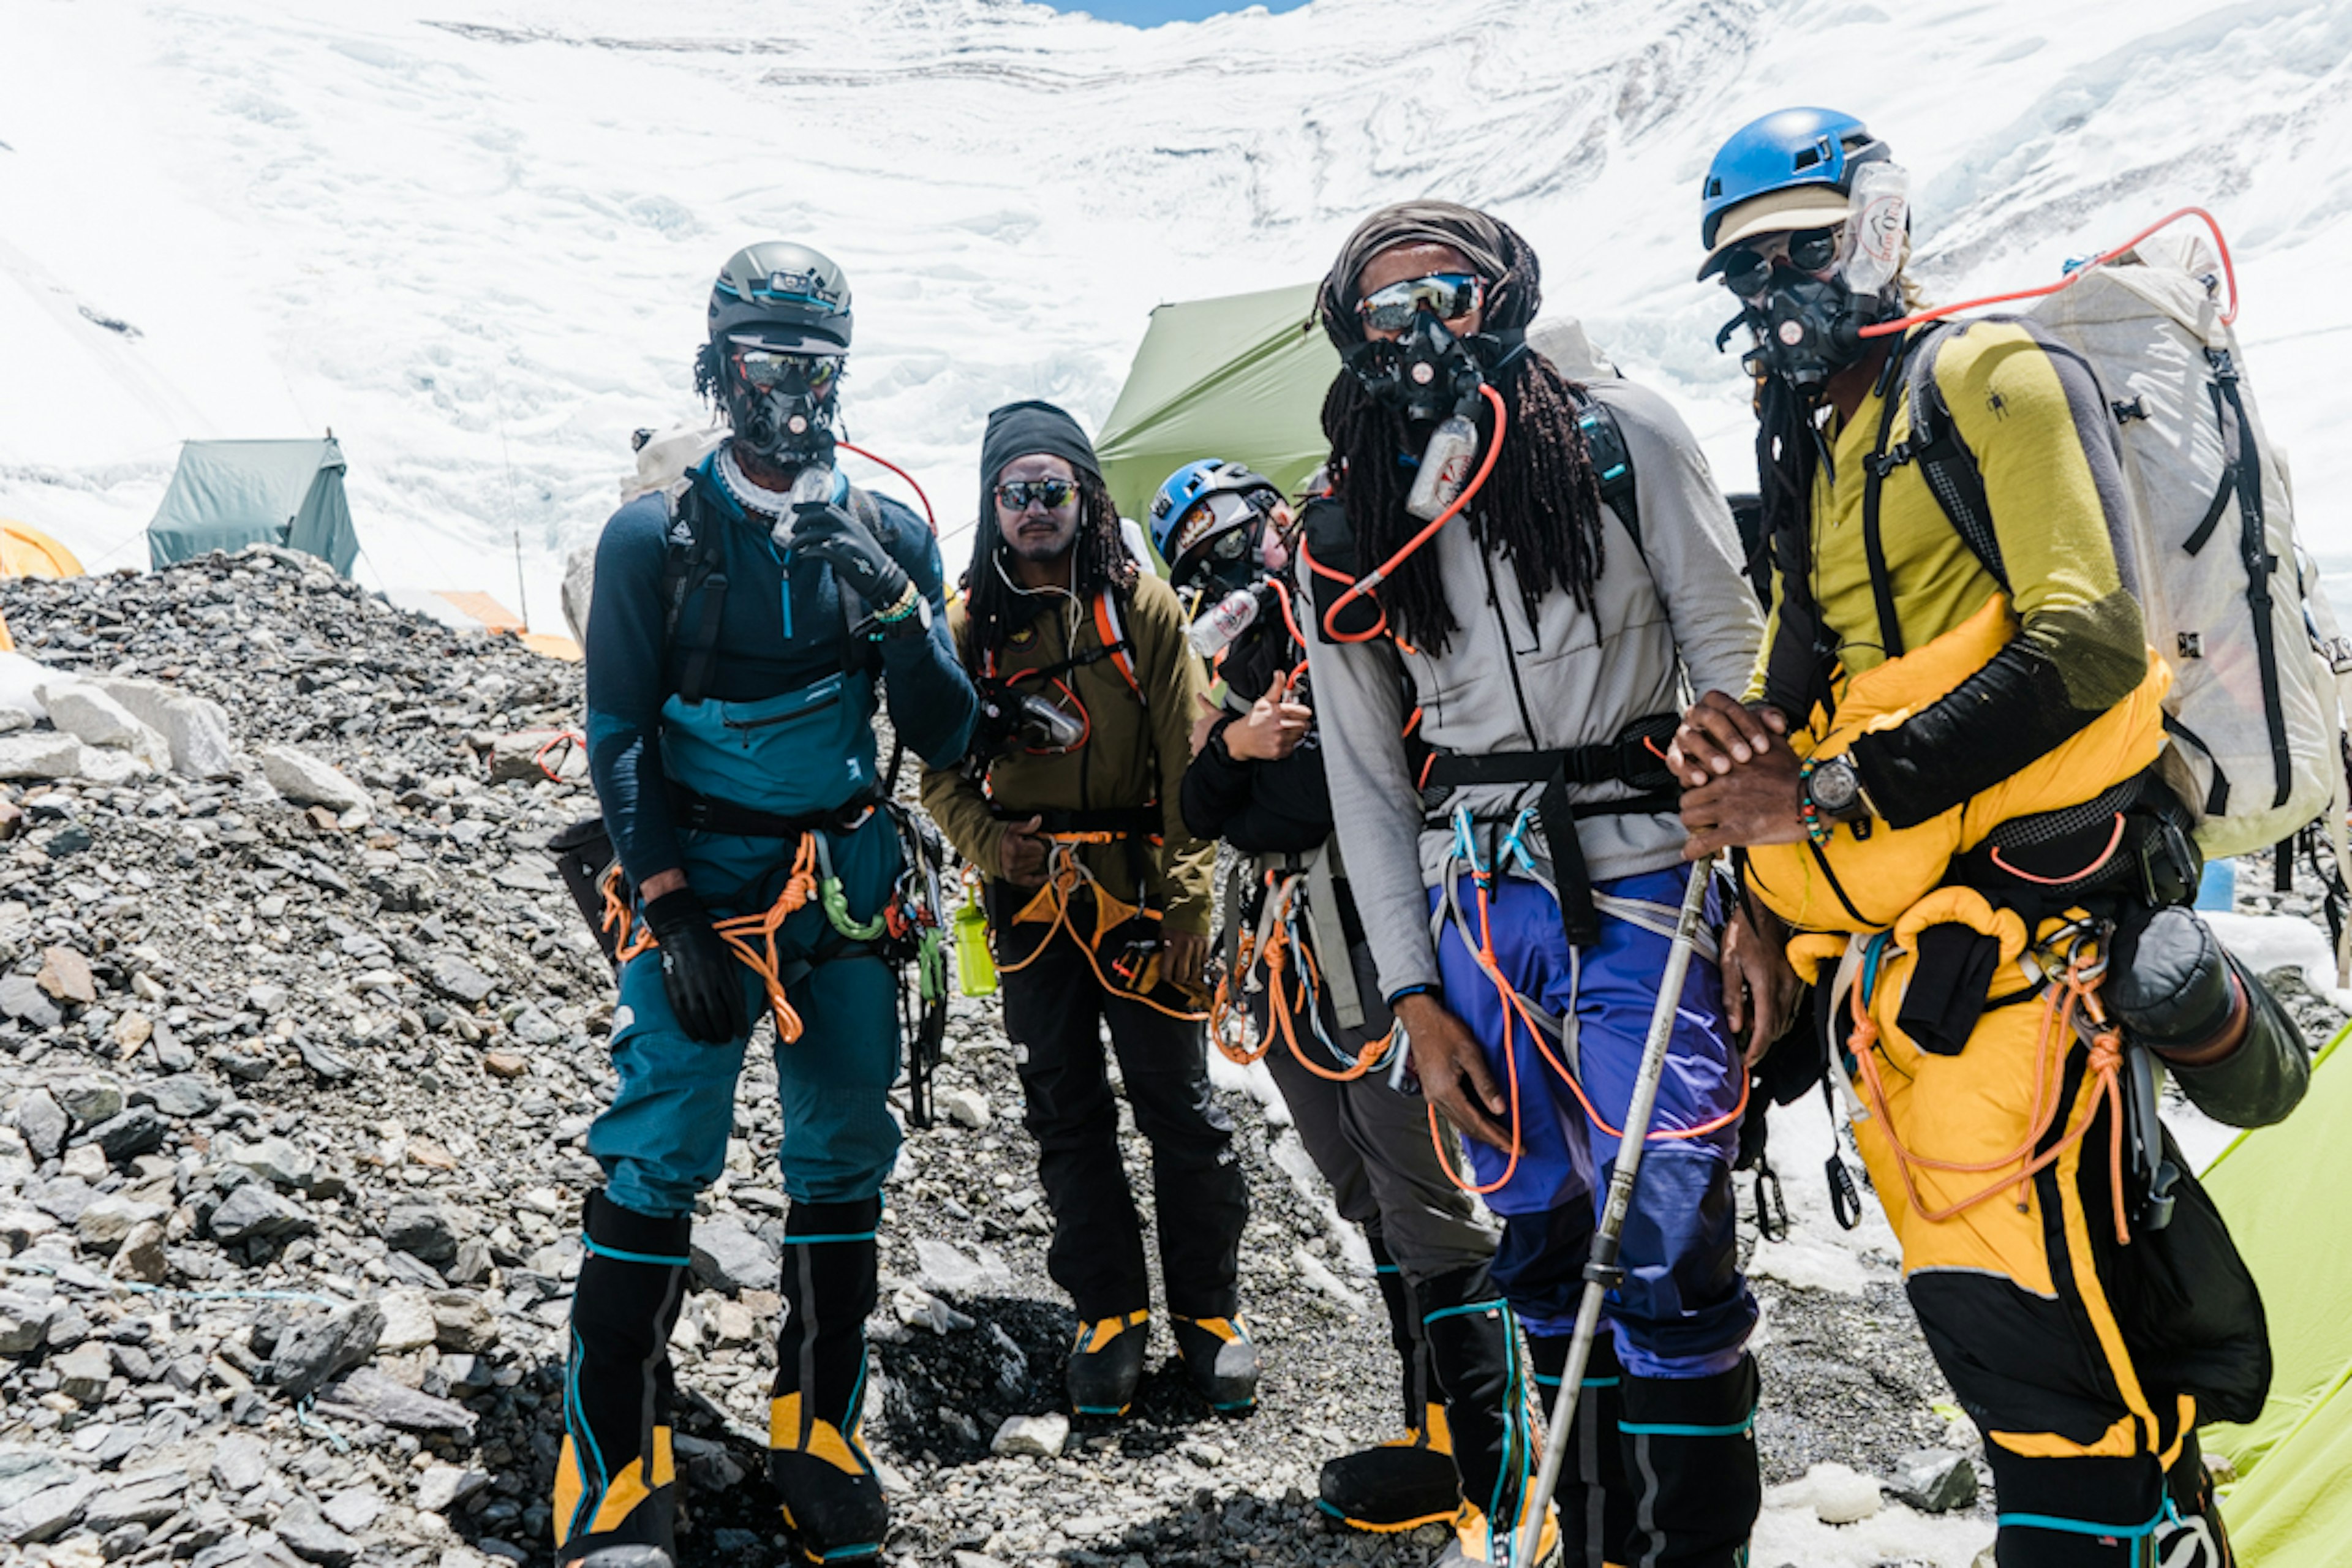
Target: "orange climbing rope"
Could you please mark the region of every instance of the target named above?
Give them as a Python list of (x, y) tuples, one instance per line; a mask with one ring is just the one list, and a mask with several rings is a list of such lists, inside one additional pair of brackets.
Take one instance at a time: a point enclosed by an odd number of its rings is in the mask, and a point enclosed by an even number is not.
[[(815, 834), (803, 832), (796, 848), (793, 870), (781, 895), (766, 910), (713, 921), (712, 930), (761, 980), (782, 1042), (794, 1043), (803, 1032), (804, 1024), (786, 995), (776, 937), (783, 923), (819, 893), (818, 850)], [(624, 963), (658, 946), (651, 928), (639, 926), (630, 905), (619, 892), (620, 871), (616, 862), (602, 884), (606, 907), (602, 927), (614, 933), (616, 962)]]
[[(1078, 845), (1116, 843), (1122, 836), (1104, 830), (1058, 832), (1043, 835), (1053, 841), (1047, 881), (1013, 919), (1013, 924), (1034, 923), (1043, 917), (1040, 908), (1052, 911), (1047, 927), (1025, 957), (1013, 963), (1000, 958), (995, 966), (999, 974), (1018, 973), (1034, 963), (1057, 932), (1067, 931), (1104, 990), (1132, 1000), (1172, 1018), (1192, 1023), (1209, 1018), (1209, 1009), (1176, 1009), (1155, 1000), (1147, 993), (1152, 987), (1146, 977), (1115, 979), (1104, 971), (1097, 951), (1107, 932), (1136, 916), (1159, 921), (1161, 912), (1112, 898), (1074, 851)], [(1081, 889), (1091, 889), (1096, 902), (1096, 930), (1091, 938), (1080, 932), (1071, 919), (1072, 898)]]
[[(2123, 1172), (2124, 1112), (2120, 1076), (2124, 1062), (2122, 1038), (2106, 1018), (2096, 992), (2106, 965), (2104, 955), (2087, 961), (2083, 954), (2090, 943), (2078, 940), (2070, 951), (2064, 973), (2052, 984), (2036, 1047), (2034, 1097), (2027, 1134), (2015, 1149), (1987, 1162), (1959, 1162), (1934, 1159), (1909, 1148), (1895, 1131), (1879, 1068), (1881, 1030), (1870, 1013), (1865, 984), (1858, 981), (1849, 993), (1853, 1024), (1851, 1047), (1869, 1105), (1896, 1161), (1911, 1209), (1930, 1223), (1941, 1223), (2012, 1187), (2021, 1212), (2027, 1206), (2030, 1180), (2087, 1136), (2097, 1106), (2041, 1154), (2033, 1152), (2060, 1114), (2054, 1079), (2063, 1071), (2065, 1051), (2061, 1042), (2080, 1031), (2089, 1048), (2088, 1068), (2096, 1082), (2094, 1100), (2104, 1100), (2110, 1114), (2109, 1181), (2117, 1241), (2127, 1246), (2131, 1240), (2125, 1205)], [(1937, 1209), (1925, 1204), (1914, 1174), (1915, 1169), (1957, 1174), (2001, 1173), (2014, 1164), (2018, 1169), (1968, 1196)]]
[[(1234, 973), (1220, 978), (1210, 1006), (1211, 1032), (1221, 1053), (1240, 1066), (1263, 1058), (1278, 1036), (1302, 1068), (1312, 1075), (1334, 1082), (1354, 1082), (1385, 1063), (1398, 1040), (1397, 1026), (1365, 1045), (1349, 1062), (1324, 1037), (1320, 1041), (1343, 1066), (1331, 1069), (1316, 1061), (1300, 1037), (1297, 1019), (1307, 1017), (1311, 1032), (1321, 1038), (1320, 1005), (1323, 979), (1313, 948), (1296, 930), (1298, 874), (1280, 879), (1269, 869), (1265, 880), (1269, 903), (1261, 921), (1267, 931), (1261, 945), (1255, 931), (1243, 932)], [(1230, 1026), (1234, 1012), (1231, 984), (1262, 965), (1265, 971), (1270, 1028), (1253, 1045), (1246, 1022), (1237, 1032)], [(1286, 970), (1296, 975), (1296, 991), (1285, 991)], [(1297, 954), (1297, 968), (1291, 968), (1291, 953)]]

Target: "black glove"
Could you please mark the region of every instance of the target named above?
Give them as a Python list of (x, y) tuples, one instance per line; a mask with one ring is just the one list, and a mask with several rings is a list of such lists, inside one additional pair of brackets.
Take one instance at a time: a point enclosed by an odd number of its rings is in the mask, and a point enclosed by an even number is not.
[(676, 1018), (686, 1034), (700, 1043), (726, 1044), (749, 1033), (740, 969), (726, 945), (713, 930), (709, 914), (691, 889), (680, 888), (647, 902), (643, 916), (657, 940), (665, 986)]
[(912, 583), (904, 568), (889, 555), (869, 528), (845, 509), (827, 502), (803, 502), (796, 507), (793, 548), (829, 563), (845, 583), (878, 614), (901, 605)]
[(2127, 922), (2115, 935), (2105, 999), (2119, 1022), (2138, 1040), (2158, 1053), (2191, 1052), (2221, 1037), (2235, 1017), (2239, 997), (2230, 964), (2209, 926), (2187, 908), (2174, 907), (2155, 910), (2144, 922)]

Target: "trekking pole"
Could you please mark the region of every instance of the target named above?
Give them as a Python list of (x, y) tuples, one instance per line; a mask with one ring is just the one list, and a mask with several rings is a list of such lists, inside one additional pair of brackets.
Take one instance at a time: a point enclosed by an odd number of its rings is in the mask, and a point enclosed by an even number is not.
[(1511, 1563), (1529, 1568), (1537, 1563), (1543, 1523), (1557, 1486), (1605, 1293), (1622, 1281), (1623, 1270), (1616, 1265), (1620, 1240), (1644, 1150), (1686, 971), (1704, 913), (1713, 862), (1711, 857), (1693, 867), (1661, 980), (1609, 1190), (1584, 1271), (1584, 1285), (1559, 1392), (1550, 1419), (1531, 1509), (1528, 1509)]

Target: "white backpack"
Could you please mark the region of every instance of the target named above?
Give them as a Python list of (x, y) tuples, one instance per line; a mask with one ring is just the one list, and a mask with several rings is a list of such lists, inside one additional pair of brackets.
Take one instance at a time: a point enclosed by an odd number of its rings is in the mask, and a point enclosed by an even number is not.
[[(2276, 844), (2324, 815), (2341, 824), (2347, 786), (2336, 673), (2309, 616), (2285, 474), (2264, 433), (2231, 326), (2221, 319), (2219, 263), (2200, 237), (2158, 237), (2038, 302), (2023, 318), (2053, 351), (2071, 351), (2090, 365), (2114, 414), (2130, 513), (2114, 541), (2122, 580), (2141, 604), (2147, 637), (2175, 672), (2164, 720), (2172, 738), (2159, 767), (2197, 818), (2196, 840), (2208, 858), (2244, 854)], [(1965, 540), (1990, 538), (1974, 461), (1956, 437), (1931, 374), (1940, 332), (1916, 353), (1906, 374), (1913, 419), (1911, 452)]]

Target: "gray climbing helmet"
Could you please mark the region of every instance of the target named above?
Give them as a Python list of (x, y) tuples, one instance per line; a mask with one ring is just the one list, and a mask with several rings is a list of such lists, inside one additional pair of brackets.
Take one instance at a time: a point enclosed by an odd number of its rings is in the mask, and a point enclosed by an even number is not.
[(714, 282), (709, 308), (709, 340), (713, 342), (735, 336), (755, 334), (772, 348), (798, 353), (846, 353), (852, 338), (851, 294), (846, 276), (838, 265), (814, 248), (791, 241), (770, 240), (745, 247), (730, 258)]

